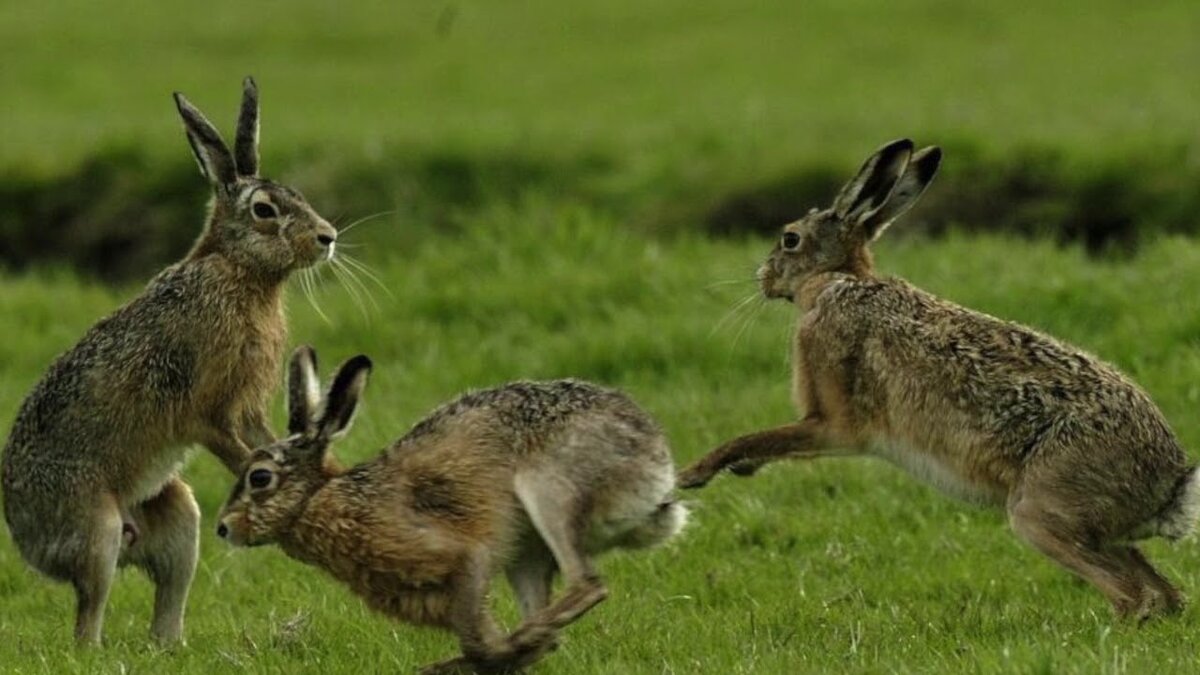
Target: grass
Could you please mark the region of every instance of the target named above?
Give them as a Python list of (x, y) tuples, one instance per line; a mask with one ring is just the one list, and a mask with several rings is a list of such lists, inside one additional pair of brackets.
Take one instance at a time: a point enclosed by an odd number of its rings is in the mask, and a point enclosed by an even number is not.
[[(793, 313), (781, 303), (730, 312), (753, 288), (748, 278), (769, 243), (736, 235), (743, 213), (806, 208), (812, 186), (849, 171), (871, 148), (900, 135), (948, 145), (947, 180), (970, 158), (986, 158), (930, 194), (952, 214), (991, 212), (1019, 227), (1061, 217), (1058, 199), (1089, 204), (1104, 218), (1110, 192), (1124, 226), (1145, 226), (1142, 199), (1164, 203), (1164, 222), (1194, 221), (1199, 47), (1194, 0), (1134, 4), (1113, 0), (1042, 3), (929, 0), (769, 3), (606, 0), (406, 3), (139, 3), (0, 3), (0, 177), (0, 235), (29, 235), (42, 250), (79, 249), (89, 271), (117, 256), (138, 280), (198, 221), (203, 185), (192, 169), (168, 92), (182, 89), (230, 135), (241, 76), (253, 72), (262, 88), (264, 169), (306, 191), (326, 215), (350, 217), (395, 209), (347, 236), (389, 289), (363, 305), (330, 282), (318, 296), (327, 321), (295, 291), (291, 298), (292, 340), (317, 345), (325, 365), (363, 351), (377, 362), (362, 415), (337, 452), (350, 461), (371, 456), (437, 404), (465, 390), (516, 378), (577, 376), (625, 388), (664, 424), (682, 465), (728, 437), (792, 419), (786, 355)], [(846, 460), (773, 467), (750, 481), (724, 478), (694, 497), (694, 525), (666, 549), (603, 559), (611, 599), (564, 634), (563, 646), (534, 671), (552, 673), (1037, 672), (1188, 673), (1200, 670), (1200, 609), (1140, 628), (1114, 623), (1101, 596), (1015, 541), (999, 514), (950, 501), (882, 463)], [(345, 589), (274, 550), (232, 551), (212, 535), (213, 518), (232, 479), (202, 450), (186, 470), (204, 512), (202, 557), (188, 613), (188, 647), (163, 652), (146, 641), (153, 587), (136, 572), (121, 575), (108, 608), (105, 649), (78, 652), (70, 646), (72, 592), (33, 574), (0, 535), (0, 670), (7, 672), (400, 672), (453, 653), (450, 637), (370, 615)], [(963, 304), (1047, 330), (1115, 362), (1147, 388), (1189, 448), (1200, 446), (1200, 242), (1153, 237), (1136, 257), (1096, 262), (1077, 249), (995, 235), (904, 240), (901, 223), (878, 248), (882, 267)], [(21, 274), (0, 271), (0, 430), (51, 360), (138, 287), (94, 285), (76, 270), (37, 266)], [(1200, 547), (1151, 542), (1148, 554), (1188, 592), (1200, 593)], [(1008, 186), (1034, 197), (1015, 207), (975, 184)], [(496, 603), (510, 625), (516, 611), (500, 583)], [(736, 233), (723, 241), (704, 238), (717, 224)], [(670, 237), (644, 236), (665, 223), (678, 225)], [(1146, 182), (1130, 194), (1117, 189), (1128, 179)], [(139, 237), (156, 240), (131, 256)], [(989, 161), (1010, 172), (989, 177)]]
[[(694, 525), (664, 550), (604, 558), (600, 566), (613, 592), (608, 602), (566, 632), (563, 647), (535, 670), (554, 673), (1021, 672), (1190, 672), (1198, 666), (1199, 610), (1140, 628), (1115, 623), (1100, 596), (1011, 537), (1000, 514), (950, 501), (881, 462), (849, 460), (780, 466), (748, 481), (726, 478), (694, 496)], [(625, 388), (665, 425), (682, 464), (732, 435), (789, 420), (787, 348), (792, 312), (785, 304), (766, 305), (749, 325), (720, 319), (753, 285), (714, 283), (746, 278), (767, 243), (683, 238), (667, 246), (644, 239), (584, 209), (535, 202), (480, 213), (458, 237), (430, 237), (406, 251), (364, 253), (393, 294), (376, 290), (362, 312), (344, 290), (329, 282), (318, 297), (327, 323), (297, 293), (291, 299), (292, 339), (316, 344), (326, 365), (363, 350), (378, 364), (356, 427), (336, 451), (347, 460), (369, 457), (435, 405), (465, 389), (519, 377), (578, 376)], [(10, 672), (338, 672), (406, 670), (454, 651), (449, 636), (390, 622), (365, 610), (344, 588), (272, 549), (232, 550), (214, 537), (211, 524), (231, 479), (203, 452), (186, 469), (204, 512), (202, 560), (191, 597), (187, 648), (160, 652), (145, 641), (152, 587), (136, 572), (121, 576), (109, 607), (106, 648), (78, 653), (69, 646), (71, 591), (38, 578), (21, 563), (7, 538), (0, 539), (0, 660)], [(960, 302), (1048, 330), (1116, 362), (1150, 390), (1189, 447), (1200, 443), (1194, 412), (1200, 390), (1200, 243), (1162, 239), (1132, 261), (1098, 264), (1076, 250), (1005, 239), (952, 237), (942, 242), (886, 241), (879, 246), (883, 268)], [(101, 290), (63, 274), (43, 273), (0, 281), (0, 312), (21, 321), (0, 344), (0, 425), (4, 425), (52, 356), (135, 289)], [(1200, 587), (1200, 550), (1194, 542), (1173, 546), (1152, 542), (1149, 555), (1189, 592)], [(507, 589), (496, 598), (506, 621), (516, 618)]]

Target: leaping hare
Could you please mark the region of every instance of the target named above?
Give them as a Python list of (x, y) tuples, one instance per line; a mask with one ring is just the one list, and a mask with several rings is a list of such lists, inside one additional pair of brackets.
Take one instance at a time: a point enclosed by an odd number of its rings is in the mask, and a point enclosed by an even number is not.
[(200, 169), (214, 187), (206, 226), (187, 257), (158, 274), (141, 294), (92, 327), (73, 348), (59, 356), (22, 404), (7, 441), (1, 469), (7, 525), (23, 557), (40, 572), (73, 585), (79, 601), (74, 635), (82, 643), (100, 641), (104, 609), (116, 569), (129, 563), (144, 569), (156, 585), (152, 635), (166, 641), (181, 639), (184, 608), (197, 557), (199, 511), (190, 489), (178, 476), (188, 444), (203, 443), (235, 474), (254, 447), (274, 440), (267, 423), (267, 407), (282, 360), (286, 329), (283, 307), (283, 283), (291, 271), (332, 256), (337, 233), (296, 191), (258, 176), (258, 97), (254, 81), (246, 77), (234, 151), (229, 150), (214, 127), (179, 93), (174, 97)]
[[(345, 471), (328, 451), (328, 444), (348, 428), (371, 365), (365, 355), (350, 359), (337, 371), (324, 402), (319, 400), (315, 352), (302, 346), (292, 356), (289, 380), (289, 437), (256, 450), (221, 512), (218, 535), (239, 546), (278, 543), (289, 556), (320, 567), (347, 584), (373, 608), (400, 620), (449, 628), (458, 635), (464, 656), (429, 667), (426, 672), (507, 671), (532, 663), (553, 645), (557, 630), (574, 621), (607, 596), (590, 559), (607, 549), (647, 547), (664, 541), (682, 529), (687, 510), (670, 496), (676, 479), (667, 442), (653, 420), (622, 393), (580, 381), (519, 382), (468, 394), (439, 408), (376, 458)], [(490, 579), (498, 569), (504, 571), (519, 600), (523, 623), (511, 635), (502, 635), (486, 604)], [(551, 581), (560, 571), (566, 583), (562, 596), (550, 603)]]
[(942, 152), (934, 146), (914, 152), (911, 140), (899, 140), (880, 148), (842, 190), (829, 209), (815, 210), (788, 226), (757, 274), (764, 296), (792, 301), (800, 311), (793, 351), (793, 393), (803, 418), (798, 422), (730, 440), (688, 468), (680, 477), (681, 487), (700, 487), (725, 468), (744, 476), (775, 459), (868, 454), (885, 458), (952, 492), (1005, 507), (1015, 534), (1052, 559), (1093, 584), (1110, 600), (1117, 614), (1141, 619), (1181, 609), (1182, 595), (1149, 564), (1132, 542), (1155, 534), (1174, 539), (1191, 531), (1200, 513), (1200, 480), (1162, 414), (1142, 390), (1110, 366), (1092, 356), (1028, 328), (974, 312), (928, 294), (899, 279), (876, 277), (867, 245), (919, 198), (938, 168)]

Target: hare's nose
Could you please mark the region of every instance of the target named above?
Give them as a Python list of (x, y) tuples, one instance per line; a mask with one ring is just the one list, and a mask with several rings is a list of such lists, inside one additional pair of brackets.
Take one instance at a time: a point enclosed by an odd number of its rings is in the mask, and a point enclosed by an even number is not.
[(217, 528), (216, 534), (221, 538), (226, 538), (229, 532), (228, 528), (225, 523), (220, 523)]
[(317, 239), (320, 244), (324, 246), (329, 246), (335, 242), (336, 236), (331, 235), (327, 234), (318, 234)]

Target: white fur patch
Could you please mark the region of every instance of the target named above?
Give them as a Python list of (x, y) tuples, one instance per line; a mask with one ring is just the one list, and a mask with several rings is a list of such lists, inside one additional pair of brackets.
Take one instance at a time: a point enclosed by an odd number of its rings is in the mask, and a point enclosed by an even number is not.
[(872, 453), (905, 470), (917, 479), (930, 485), (949, 495), (966, 501), (980, 503), (989, 503), (994, 501), (994, 497), (985, 487), (974, 484), (958, 473), (955, 469), (923, 450), (889, 439), (877, 439), (870, 445)]
[(1200, 519), (1200, 470), (1194, 468), (1190, 474), (1178, 507), (1165, 515), (1156, 523), (1155, 528), (1158, 535), (1174, 539), (1185, 537), (1195, 533), (1197, 524)]

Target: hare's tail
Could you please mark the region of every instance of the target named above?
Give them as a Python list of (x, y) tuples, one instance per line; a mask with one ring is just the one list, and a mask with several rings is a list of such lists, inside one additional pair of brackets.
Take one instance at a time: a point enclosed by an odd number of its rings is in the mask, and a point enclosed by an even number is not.
[(1171, 502), (1158, 518), (1156, 524), (1157, 534), (1170, 539), (1179, 539), (1194, 533), (1200, 518), (1200, 467), (1192, 467), (1181, 479)]
[(653, 512), (648, 515), (644, 521), (623, 535), (619, 544), (622, 548), (649, 548), (663, 543), (680, 532), (686, 524), (689, 512), (686, 506), (672, 497), (659, 504)]

